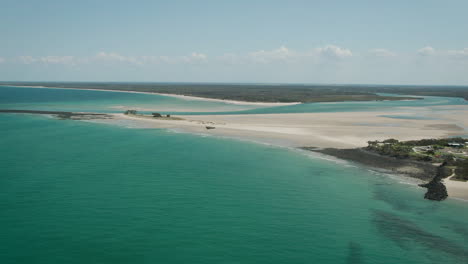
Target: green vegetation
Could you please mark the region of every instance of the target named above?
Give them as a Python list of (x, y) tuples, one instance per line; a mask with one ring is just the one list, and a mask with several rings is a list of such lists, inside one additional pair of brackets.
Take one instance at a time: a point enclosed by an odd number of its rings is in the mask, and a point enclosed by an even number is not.
[(362, 101), (401, 100), (415, 100), (421, 98), (409, 97), (401, 97), (377, 95), (375, 91), (366, 91), (363, 87), (355, 86), (312, 85), (294, 85), (290, 84), (280, 85), (227, 84), (210, 84), (144, 83), (67, 83), (23, 82), (0, 82), (0, 85), (44, 86), (48, 87), (67, 88), (96, 89), (126, 91), (133, 91), (176, 94), (208, 98), (245, 101), (254, 102), (300, 102), (304, 103), (319, 102)]
[(378, 153), (382, 155), (394, 157), (399, 158), (407, 158), (409, 157), (411, 152), (412, 152), (412, 148), (410, 146), (403, 144), (399, 143), (398, 140), (394, 139), (389, 139), (382, 142), (376, 141), (370, 141), (369, 140), (367, 149)]
[(407, 141), (399, 141), (395, 139), (389, 139), (382, 141), (369, 141), (366, 150), (375, 152), (381, 155), (393, 157), (401, 159), (409, 159), (426, 162), (437, 163), (445, 163), (447, 167), (447, 172), (444, 173), (447, 177), (453, 173), (455, 174), (454, 179), (466, 181), (468, 180), (468, 147), (465, 143), (468, 139), (460, 138), (446, 138), (444, 139), (427, 139)]
[(162, 115), (158, 114), (157, 117), (154, 112), (152, 115), (148, 115), (140, 114), (135, 110), (128, 110), (123, 113), (126, 115), (136, 116), (138, 117), (151, 119), (166, 120), (184, 120), (183, 118), (171, 116), (172, 115)]
[(377, 93), (386, 93), (419, 96), (435, 96), (458, 97), (468, 100), (468, 87), (444, 86), (409, 86), (355, 85), (310, 85), (288, 84), (275, 85), (267, 84), (255, 85), (257, 84), (224, 84), (182, 83), (127, 83), (63, 82), (0, 82), (1, 85), (40, 86), (67, 88), (96, 89), (111, 90), (165, 93), (186, 95), (210, 98), (236, 100), (258, 102), (326, 102), (349, 101), (393, 100), (418, 99), (413, 97), (398, 97), (377, 95)]
[(446, 146), (450, 143), (459, 143), (463, 144), (468, 141), (468, 139), (460, 138), (462, 137), (458, 137), (456, 138), (433, 139), (425, 139), (400, 142), (406, 145), (413, 146), (430, 146), (428, 145), (440, 147), (442, 148)]
[(468, 181), (468, 159), (458, 159), (455, 163), (456, 166), (455, 171), (455, 176), (451, 179), (466, 181)]

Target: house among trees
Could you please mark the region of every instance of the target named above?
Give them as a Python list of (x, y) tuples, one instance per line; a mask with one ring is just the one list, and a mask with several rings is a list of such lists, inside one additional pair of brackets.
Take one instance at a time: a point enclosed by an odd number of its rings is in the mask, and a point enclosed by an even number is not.
[(462, 143), (451, 142), (447, 144), (447, 146), (452, 147), (460, 148), (464, 147), (464, 144)]
[(428, 146), (418, 146), (413, 148), (414, 151), (417, 152), (419, 151), (422, 152), (434, 151), (434, 147), (430, 145)]

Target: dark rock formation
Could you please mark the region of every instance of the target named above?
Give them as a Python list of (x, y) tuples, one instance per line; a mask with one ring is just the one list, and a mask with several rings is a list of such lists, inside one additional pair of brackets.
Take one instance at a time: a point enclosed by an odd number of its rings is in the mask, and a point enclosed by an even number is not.
[(432, 200), (439, 201), (445, 200), (448, 196), (448, 194), (445, 186), (441, 181), (443, 178), (447, 176), (447, 168), (445, 168), (445, 167), (447, 163), (445, 162), (437, 168), (437, 173), (435, 177), (429, 182), (425, 184), (420, 184), (419, 186), (423, 187), (428, 189), (424, 197), (426, 199)]
[(381, 155), (377, 153), (360, 148), (352, 149), (340, 149), (332, 148), (320, 149), (312, 147), (303, 147), (302, 149), (316, 152), (332, 156), (346, 160), (359, 163), (363, 165), (379, 169), (398, 174), (402, 174), (410, 177), (424, 180), (428, 180), (432, 179), (433, 175), (436, 175), (436, 167), (429, 163), (407, 159), (404, 159)]
[(363, 149), (333, 149), (335, 148), (320, 149), (312, 147), (303, 147), (302, 149), (316, 152), (355, 162), (378, 169), (382, 169), (386, 171), (405, 175), (411, 177), (429, 181), (428, 183), (418, 185), (428, 189), (424, 197), (426, 199), (438, 201), (445, 200), (448, 196), (446, 188), (442, 181), (445, 178), (452, 174), (452, 170), (446, 167), (447, 163), (445, 162), (438, 167), (436, 167), (429, 163), (407, 159), (396, 158), (382, 155)]
[(428, 189), (424, 197), (426, 199), (432, 200), (441, 201), (447, 198), (448, 196), (447, 191), (445, 186), (440, 180), (435, 177), (435, 178), (428, 183), (418, 185), (420, 186)]

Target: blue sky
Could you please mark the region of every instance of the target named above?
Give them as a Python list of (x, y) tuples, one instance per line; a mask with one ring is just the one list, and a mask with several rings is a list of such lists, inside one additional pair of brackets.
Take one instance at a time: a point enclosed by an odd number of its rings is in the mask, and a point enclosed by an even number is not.
[(110, 1), (0, 0), (0, 80), (37, 81), (90, 81), (231, 82), (346, 83), (468, 85), (468, 1), (430, 1), (378, 1), (253, 1)]

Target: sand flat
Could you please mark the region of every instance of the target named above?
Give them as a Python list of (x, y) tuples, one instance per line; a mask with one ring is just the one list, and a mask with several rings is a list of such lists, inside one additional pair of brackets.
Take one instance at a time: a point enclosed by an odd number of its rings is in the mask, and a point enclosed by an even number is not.
[[(295, 147), (310, 146), (321, 147), (350, 148), (366, 146), (368, 140), (382, 140), (390, 138), (395, 138), (401, 140), (413, 140), (427, 138), (437, 138), (457, 135), (466, 133), (464, 127), (468, 127), (468, 107), (444, 117), (439, 113), (439, 120), (421, 120), (399, 119), (385, 117), (382, 115), (399, 114), (395, 112), (352, 112), (330, 113), (307, 113), (273, 114), (231, 115), (193, 115), (179, 116), (186, 120), (169, 120), (147, 119), (143, 121), (138, 116), (126, 116), (122, 114), (115, 114), (116, 118), (139, 120), (152, 127), (167, 128), (179, 128), (191, 132), (204, 132), (209, 134), (258, 140), (269, 143), (280, 141), (288, 146)], [(205, 126), (213, 126), (217, 129), (206, 130)]]
[(468, 182), (457, 181), (449, 179), (444, 179), (443, 183), (445, 184), (449, 197), (452, 197), (465, 200), (468, 201)]

